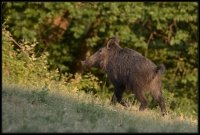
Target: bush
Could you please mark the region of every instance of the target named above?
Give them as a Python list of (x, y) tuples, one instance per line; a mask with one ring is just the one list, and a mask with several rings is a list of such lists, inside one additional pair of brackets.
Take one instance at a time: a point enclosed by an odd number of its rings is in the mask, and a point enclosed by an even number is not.
[(38, 42), (31, 43), (27, 41), (22, 41), (19, 43), (13, 39), (13, 38), (9, 31), (6, 30), (7, 26), (4, 23), (2, 30), (2, 58), (3, 62), (2, 66), (3, 74), (3, 82), (10, 82), (18, 84), (28, 85), (37, 86), (42, 86), (46, 84), (50, 80), (58, 80), (59, 74), (55, 71), (48, 71), (47, 58), (47, 52), (42, 55), (38, 57), (36, 57), (34, 52), (35, 46)]

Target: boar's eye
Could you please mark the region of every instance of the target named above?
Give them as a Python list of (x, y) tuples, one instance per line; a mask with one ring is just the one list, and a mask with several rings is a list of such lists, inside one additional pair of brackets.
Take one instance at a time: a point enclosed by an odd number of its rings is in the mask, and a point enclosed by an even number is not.
[(102, 49), (100, 49), (99, 52), (100, 54), (102, 51)]

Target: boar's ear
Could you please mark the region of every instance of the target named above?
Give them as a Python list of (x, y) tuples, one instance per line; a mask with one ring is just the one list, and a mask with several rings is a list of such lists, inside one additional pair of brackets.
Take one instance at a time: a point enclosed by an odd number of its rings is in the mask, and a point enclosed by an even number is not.
[(116, 36), (113, 37), (108, 39), (107, 43), (106, 44), (107, 49), (109, 49), (113, 47), (114, 46), (119, 46), (119, 42)]

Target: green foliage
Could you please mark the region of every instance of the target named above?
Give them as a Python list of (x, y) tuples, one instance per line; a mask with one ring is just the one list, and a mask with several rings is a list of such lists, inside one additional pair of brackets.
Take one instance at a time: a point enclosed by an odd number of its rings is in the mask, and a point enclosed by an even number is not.
[(100, 83), (102, 83), (98, 80), (99, 79), (90, 73), (86, 74), (82, 76), (82, 75), (77, 73), (77, 74), (74, 75), (74, 78), (72, 78), (69, 80), (69, 84), (68, 85), (72, 90), (73, 91), (83, 90), (83, 91), (87, 92), (91, 92), (95, 94), (96, 93), (99, 88), (100, 90)]
[[(47, 52), (42, 55), (38, 57), (36, 57), (34, 52), (35, 46), (38, 42), (32, 43), (31, 43), (27, 41), (18, 42), (14, 40), (11, 34), (7, 29), (7, 25), (4, 24), (2, 30), (2, 59), (3, 63), (2, 67), (3, 73), (3, 81), (8, 83), (10, 82), (18, 84), (30, 84), (33, 86), (37, 86), (41, 84), (44, 85), (50, 80), (59, 80), (59, 75), (56, 71), (52, 71), (50, 72), (46, 69), (48, 69), (47, 60)], [(38, 80), (43, 80), (39, 82), (38, 81)]]
[[(178, 111), (183, 111), (188, 113), (197, 114), (197, 91), (198, 55), (198, 18), (197, 16), (198, 2), (106, 2), (61, 2), (56, 3), (46, 2), (2, 2), (3, 21), (8, 25), (8, 29), (12, 34), (14, 38), (11, 37), (9, 32), (3, 30), (3, 61), (6, 61), (3, 65), (3, 76), (19, 82), (19, 76), (11, 76), (11, 73), (15, 75), (20, 74), (25, 78), (28, 76), (34, 78), (35, 72), (39, 77), (42, 76), (56, 80), (64, 79), (66, 81), (71, 80), (69, 87), (75, 90), (82, 90), (96, 94), (108, 94), (111, 89), (107, 83), (107, 79), (103, 78), (96, 69), (92, 73), (99, 77), (97, 78), (90, 74), (82, 76), (74, 73), (81, 71), (80, 61), (87, 57), (103, 45), (106, 38), (115, 35), (119, 37), (121, 46), (135, 49), (156, 63), (164, 63), (167, 69), (163, 80), (163, 92), (171, 109)], [(47, 69), (56, 71), (55, 75), (48, 73)], [(71, 74), (75, 74), (67, 78), (63, 77), (66, 74)], [(26, 80), (34, 83), (34, 80)], [(106, 93), (101, 90), (102, 86)], [(74, 76), (74, 81), (70, 78)]]

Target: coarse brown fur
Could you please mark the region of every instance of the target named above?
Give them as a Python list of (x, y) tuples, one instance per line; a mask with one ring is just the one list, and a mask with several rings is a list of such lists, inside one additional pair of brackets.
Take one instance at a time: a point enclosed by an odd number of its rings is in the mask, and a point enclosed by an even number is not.
[(105, 46), (101, 48), (94, 54), (84, 61), (82, 61), (82, 64), (89, 67), (99, 67), (105, 71), (108, 75), (108, 77), (112, 84), (114, 85), (115, 89), (113, 96), (111, 101), (114, 103), (118, 102), (125, 106), (126, 106), (126, 103), (122, 101), (122, 97), (123, 93), (126, 89), (130, 89), (134, 93), (141, 104), (139, 110), (144, 110), (147, 106), (147, 101), (145, 96), (144, 93), (145, 90), (149, 90), (153, 98), (158, 102), (161, 109), (163, 115), (166, 114), (166, 109), (164, 100), (162, 95), (161, 86), (161, 78), (165, 68), (163, 64), (156, 66), (152, 61), (148, 59), (138, 52), (134, 50), (128, 48), (124, 48), (120, 47), (119, 43), (116, 37), (112, 37), (107, 41)]

